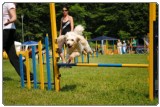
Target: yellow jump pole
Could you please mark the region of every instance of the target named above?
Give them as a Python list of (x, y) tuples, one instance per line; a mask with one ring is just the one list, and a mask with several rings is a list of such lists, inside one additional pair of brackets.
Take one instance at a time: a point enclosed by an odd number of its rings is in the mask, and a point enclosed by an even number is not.
[(56, 43), (57, 35), (56, 20), (55, 3), (54, 5), (54, 3), (50, 3), (50, 12), (51, 26), (52, 40), (52, 47), (53, 47), (52, 51), (53, 55), (52, 53), (53, 59), (53, 63), (54, 77), (53, 76), (55, 88), (56, 91), (60, 91), (60, 75), (57, 63), (58, 53), (56, 53), (56, 52), (58, 48), (57, 41)]
[(44, 89), (44, 73), (43, 68), (42, 55), (42, 45), (40, 40), (38, 43), (39, 59), (39, 63), (40, 73), (40, 87), (43, 91)]
[(107, 55), (109, 50), (108, 49), (108, 40), (106, 40), (106, 53)]
[(156, 19), (156, 3), (150, 3), (149, 6), (149, 97), (151, 101), (152, 101), (154, 97), (153, 93), (154, 95), (153, 90), (153, 23)]
[(25, 52), (26, 63), (26, 67), (27, 81), (27, 85), (28, 89), (31, 89), (30, 76), (30, 72), (29, 59), (29, 54), (28, 50), (26, 51)]

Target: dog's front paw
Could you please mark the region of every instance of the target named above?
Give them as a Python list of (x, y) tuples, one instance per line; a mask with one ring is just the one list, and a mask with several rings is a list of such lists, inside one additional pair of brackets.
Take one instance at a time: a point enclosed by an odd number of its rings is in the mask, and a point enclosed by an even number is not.
[(83, 52), (82, 50), (82, 54), (88, 55), (86, 54), (88, 53), (84, 50)]

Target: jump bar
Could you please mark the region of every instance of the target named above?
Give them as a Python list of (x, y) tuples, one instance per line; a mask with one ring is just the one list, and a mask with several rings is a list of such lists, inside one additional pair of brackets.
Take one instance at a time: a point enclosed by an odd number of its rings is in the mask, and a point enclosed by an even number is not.
[(87, 64), (89, 63), (72, 63), (68, 64), (64, 63), (57, 63), (58, 65), (58, 67), (65, 66), (77, 66), (90, 67), (135, 67), (142, 68), (146, 68), (150, 65), (146, 64), (105, 64), (91, 63)]

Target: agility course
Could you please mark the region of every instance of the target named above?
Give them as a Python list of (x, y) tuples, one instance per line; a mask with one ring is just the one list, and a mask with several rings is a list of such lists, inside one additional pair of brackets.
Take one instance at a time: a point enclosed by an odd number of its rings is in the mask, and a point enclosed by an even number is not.
[[(153, 68), (153, 34), (153, 22), (155, 21), (156, 15), (155, 8), (156, 10), (156, 4), (154, 3), (150, 3), (150, 12), (149, 33), (150, 44), (149, 47), (149, 64), (101, 64), (93, 63), (95, 64), (90, 63), (86, 64), (79, 63), (67, 64), (57, 63), (58, 58), (58, 54), (56, 50), (58, 49), (58, 47), (56, 41), (57, 37), (56, 20), (55, 16), (56, 16), (55, 10), (55, 6), (54, 3), (51, 3), (50, 6), (50, 15), (51, 19), (52, 37), (52, 48), (53, 46), (52, 52), (53, 60), (54, 80), (54, 87), (56, 91), (60, 91), (60, 79), (61, 75), (59, 69), (60, 67), (65, 66), (77, 66), (94, 67), (136, 67), (145, 68), (149, 68), (149, 96), (150, 100), (153, 100), (154, 96), (155, 87), (154, 86), (154, 78), (153, 73), (154, 75)], [(31, 68), (27, 67), (27, 86), (29, 90), (31, 88), (29, 74), (30, 76), (29, 69)], [(41, 89), (44, 89), (44, 81), (42, 73), (40, 77), (41, 79)], [(39, 52), (40, 55), (39, 58), (41, 64), (42, 62), (41, 58), (42, 59), (41, 55), (42, 55), (41, 51), (40, 51), (42, 48), (40, 45)], [(27, 51), (25, 55), (25, 53), (23, 53), (26, 58), (26, 63), (28, 63), (27, 58), (28, 60)], [(21, 58), (21, 54), (20, 56), (20, 60), (22, 60)], [(49, 62), (48, 60), (45, 62)], [(33, 65), (35, 64), (33, 61)], [(50, 84), (52, 83), (47, 82)], [(43, 68), (40, 69), (43, 70)], [(44, 71), (39, 71), (42, 72)], [(22, 79), (23, 81), (23, 76)], [(34, 51), (34, 48), (33, 49)], [(23, 86), (23, 83), (22, 84)]]
[[(49, 47), (49, 43), (48, 36), (47, 34), (45, 38), (45, 42), (46, 58), (46, 64), (47, 78), (47, 82), (44, 82), (44, 72), (43, 68), (42, 55), (42, 47), (41, 40), (38, 44), (38, 50), (39, 62), (40, 70), (39, 68), (40, 72), (39, 70), (40, 74), (39, 72), (40, 76), (40, 82), (37, 81), (37, 75), (36, 71), (37, 73), (36, 66), (36, 56), (35, 58), (36, 52), (36, 46), (32, 46), (32, 63), (33, 67), (32, 65), (33, 71), (32, 69), (33, 73), (34, 77), (33, 76), (34, 82), (33, 81), (34, 85), (35, 90), (37, 88), (37, 84), (40, 84), (41, 89), (44, 89), (44, 84), (47, 83), (48, 85), (48, 90), (51, 90), (51, 84), (54, 84), (52, 83), (51, 83), (51, 79), (50, 74), (51, 76), (50, 63)], [(20, 63), (20, 67), (21, 81), (21, 85), (23, 89), (25, 87), (24, 76), (23, 71), (23, 67), (22, 63), (23, 61), (22, 56), (24, 56), (26, 60), (27, 77), (27, 86), (29, 90), (31, 88), (30, 73), (30, 71), (29, 73), (31, 66), (30, 68), (29, 59), (28, 51), (24, 51), (26, 52), (20, 52), (19, 59)]]

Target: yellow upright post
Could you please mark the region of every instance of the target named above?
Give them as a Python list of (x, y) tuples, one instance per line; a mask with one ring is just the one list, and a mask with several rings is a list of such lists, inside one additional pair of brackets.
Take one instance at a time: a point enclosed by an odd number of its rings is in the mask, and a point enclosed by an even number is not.
[(156, 19), (156, 3), (150, 3), (149, 6), (149, 96), (150, 100), (153, 100), (154, 96), (153, 93), (154, 95), (153, 90), (153, 21), (157, 20)]
[(28, 89), (31, 89), (30, 76), (30, 72), (29, 59), (29, 52), (27, 50), (25, 53), (26, 63), (26, 67), (27, 81), (27, 85)]
[(114, 43), (114, 55), (116, 51), (116, 45)]
[(60, 91), (60, 75), (57, 63), (58, 53), (56, 53), (56, 52), (58, 48), (57, 41), (56, 43), (57, 35), (56, 20), (55, 5), (54, 3), (50, 3), (50, 12), (51, 26), (52, 40), (52, 47), (53, 47), (52, 51), (53, 55), (52, 53), (53, 58), (53, 62), (54, 76), (55, 89), (56, 91)]
[(44, 73), (43, 68), (42, 55), (42, 45), (40, 40), (38, 43), (39, 59), (39, 64), (40, 68), (39, 66), (40, 70), (40, 87), (43, 91), (44, 89)]
[(109, 54), (108, 45), (108, 40), (106, 40), (106, 54)]

